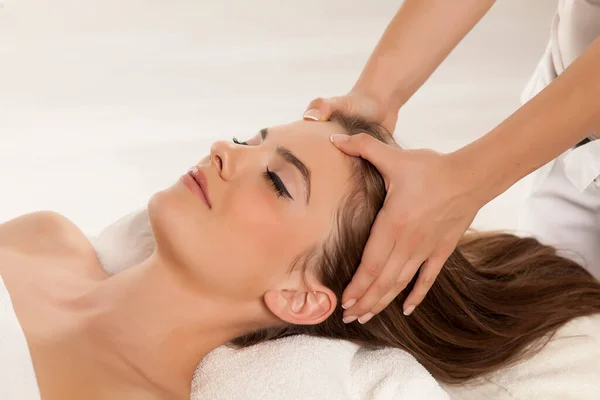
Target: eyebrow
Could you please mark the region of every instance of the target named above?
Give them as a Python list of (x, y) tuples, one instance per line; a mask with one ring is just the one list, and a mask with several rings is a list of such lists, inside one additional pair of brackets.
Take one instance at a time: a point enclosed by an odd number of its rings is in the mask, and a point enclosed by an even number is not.
[[(308, 204), (310, 200), (311, 190), (311, 172), (305, 164), (290, 150), (283, 146), (277, 146), (277, 154), (281, 157), (287, 162), (297, 168), (303, 178), (305, 197), (306, 204)], [(264, 128), (260, 130), (260, 133), (263, 141), (267, 138), (268, 134), (268, 128)]]

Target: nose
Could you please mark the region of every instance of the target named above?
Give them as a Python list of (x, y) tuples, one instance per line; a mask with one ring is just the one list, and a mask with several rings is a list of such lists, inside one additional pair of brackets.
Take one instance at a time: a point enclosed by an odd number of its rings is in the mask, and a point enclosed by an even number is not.
[(212, 144), (210, 155), (210, 163), (218, 172), (222, 179), (229, 180), (236, 174), (236, 166), (239, 162), (240, 154), (241, 150), (239, 145), (236, 145), (228, 141), (218, 141)]

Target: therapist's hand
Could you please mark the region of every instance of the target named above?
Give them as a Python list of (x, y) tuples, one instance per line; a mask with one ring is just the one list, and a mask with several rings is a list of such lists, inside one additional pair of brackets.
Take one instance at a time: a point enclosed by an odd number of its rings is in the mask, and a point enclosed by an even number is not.
[(424, 298), (434, 282), (447, 259), (481, 207), (486, 203), (472, 176), (473, 166), (457, 158), (456, 153), (442, 154), (427, 150), (405, 150), (385, 144), (366, 134), (352, 136), (334, 134), (331, 139), (337, 147), (348, 155), (361, 157), (371, 162), (383, 176), (387, 189), (387, 195), (383, 207), (376, 217), (357, 272), (343, 294), (344, 322), (348, 323), (357, 319), (361, 323), (365, 323), (382, 310), (406, 287), (419, 270), (417, 281), (403, 305), (404, 314), (409, 315)]
[(391, 134), (393, 134), (397, 121), (399, 107), (392, 106), (387, 102), (375, 96), (359, 90), (353, 90), (347, 94), (342, 96), (326, 98), (317, 98), (310, 102), (303, 116), (304, 120), (326, 121), (330, 118), (333, 112), (338, 111), (345, 115), (349, 115), (361, 117), (370, 122), (376, 123), (382, 126)]

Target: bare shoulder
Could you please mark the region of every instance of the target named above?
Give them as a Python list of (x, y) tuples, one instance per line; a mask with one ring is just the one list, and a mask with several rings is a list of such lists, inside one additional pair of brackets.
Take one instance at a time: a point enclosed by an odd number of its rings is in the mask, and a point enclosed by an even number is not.
[(95, 252), (93, 247), (81, 230), (68, 219), (60, 214), (50, 211), (40, 211), (21, 216), (0, 225), (0, 248), (35, 255), (74, 257), (95, 257)]

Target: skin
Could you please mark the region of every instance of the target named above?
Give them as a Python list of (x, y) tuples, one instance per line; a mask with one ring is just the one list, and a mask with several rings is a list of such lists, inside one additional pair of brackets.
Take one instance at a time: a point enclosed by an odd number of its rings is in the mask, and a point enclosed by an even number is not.
[(319, 120), (326, 120), (333, 109), (342, 110), (352, 115), (359, 115), (370, 121), (381, 123), (389, 132), (394, 132), (399, 110), (425, 82), (456, 46), (493, 6), (496, 0), (405, 0), (387, 27), (354, 86), (348, 95), (325, 99), (317, 98), (310, 103), (305, 114), (306, 119)]
[[(422, 265), (416, 284), (404, 304), (404, 314), (410, 315), (431, 287), (444, 263), (484, 202), (471, 200), (474, 191), (475, 179), (469, 180), (450, 171), (457, 163), (443, 159), (428, 151), (407, 153), (386, 151), (385, 146), (374, 146), (368, 139), (363, 141), (353, 140), (349, 143), (341, 142), (339, 149), (353, 155), (360, 154), (376, 166), (388, 183), (386, 202), (376, 221), (357, 272), (343, 294), (344, 322), (358, 321), (365, 323), (382, 310), (405, 288)], [(310, 103), (304, 115), (307, 120), (325, 121), (335, 110), (381, 124), (393, 135), (400, 109), (423, 84), (458, 44), (493, 6), (496, 0), (405, 0), (387, 27), (351, 91), (346, 95), (324, 99), (319, 97)], [(436, 179), (431, 185), (423, 186), (432, 176)], [(440, 182), (443, 196), (439, 197), (438, 186)], [(439, 178), (451, 178), (444, 181)]]
[[(561, 154), (600, 128), (600, 109), (594, 101), (600, 94), (600, 38), (598, 38), (555, 80), (530, 101), (481, 138), (453, 153), (441, 154), (426, 149), (410, 150), (393, 149), (367, 138), (339, 136), (331, 139), (346, 154), (363, 157), (375, 165), (385, 179), (388, 190), (384, 206), (377, 216), (357, 272), (343, 294), (344, 322), (366, 322), (386, 307), (418, 273), (416, 282), (403, 306), (405, 315), (410, 315), (423, 300), (435, 281), (445, 262), (482, 207), (521, 179)], [(304, 115), (304, 119), (323, 121), (336, 111), (361, 117), (385, 126), (390, 133), (394, 132), (399, 110), (427, 79), (452, 50), (495, 3), (491, 0), (406, 0), (390, 23), (353, 88), (344, 96), (313, 100)]]
[[(71, 398), (102, 399), (108, 398), (145, 399), (189, 398), (190, 384), (198, 361), (213, 349), (250, 330), (287, 323), (316, 324), (327, 318), (336, 307), (335, 295), (315, 279), (310, 264), (305, 276), (299, 269), (291, 269), (294, 260), (326, 239), (332, 231), (333, 216), (349, 186), (351, 170), (349, 159), (329, 143), (330, 134), (345, 133), (340, 126), (331, 122), (317, 124), (300, 121), (292, 124), (270, 128), (264, 142), (259, 134), (244, 145), (227, 142), (215, 142), (209, 156), (198, 164), (205, 175), (211, 204), (210, 208), (180, 180), (151, 198), (148, 208), (157, 249), (150, 258), (111, 277), (103, 271), (90, 244), (80, 230), (62, 216), (49, 212), (29, 214), (0, 225), (0, 272), (11, 295), (14, 307), (27, 339), (42, 396), (49, 400)], [(299, 172), (277, 154), (277, 146), (285, 146), (307, 165), (311, 177), (310, 202), (306, 203), (303, 181)], [(279, 196), (262, 174), (268, 169), (279, 175), (294, 200)]]

